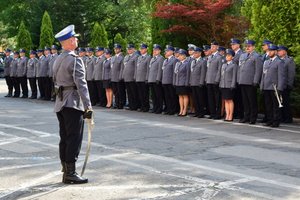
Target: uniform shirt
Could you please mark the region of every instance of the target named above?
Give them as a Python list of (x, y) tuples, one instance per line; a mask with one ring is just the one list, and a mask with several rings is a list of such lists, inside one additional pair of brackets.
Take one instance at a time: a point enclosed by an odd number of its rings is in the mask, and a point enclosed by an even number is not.
[(90, 81), (94, 80), (93, 73), (94, 73), (95, 61), (96, 63), (96, 58), (95, 56), (91, 56), (92, 57), (88, 57), (86, 60), (86, 80), (89, 81)]
[(37, 73), (38, 59), (36, 58), (32, 58), (28, 60), (27, 65), (27, 78), (35, 78)]
[(103, 64), (106, 59), (104, 55), (104, 54), (102, 55), (101, 56), (96, 58), (94, 68), (93, 78), (96, 82), (97, 81), (103, 80)]
[(284, 62), (285, 64), (284, 70), (285, 68), (285, 72), (286, 78), (285, 76), (286, 83), (284, 84), (286, 84), (285, 88), (289, 87), (290, 89), (293, 88), (294, 84), (295, 77), (296, 71), (296, 65), (294, 61), (291, 57), (285, 56), (287, 57), (281, 58)]
[(241, 49), (237, 49), (239, 50), (235, 51), (235, 55), (233, 59), (233, 63), (234, 61), (237, 65), (238, 66), (239, 66), (239, 62), (240, 56), (244, 53)]
[(120, 80), (120, 76), (121, 68), (123, 64), (123, 60), (124, 58), (122, 54), (123, 53), (120, 53), (112, 57), (111, 62), (111, 82), (119, 82)]
[(286, 76), (285, 72), (286, 72), (284, 65), (285, 64), (284, 61), (283, 61), (276, 56), (273, 58), (269, 59), (264, 63), (262, 76), (261, 79), (260, 89), (263, 90), (274, 90), (274, 85), (276, 86), (277, 90), (282, 91), (285, 89), (285, 85), (286, 79), (285, 81)]
[(190, 71), (190, 86), (199, 86), (204, 85), (205, 81), (206, 74), (207, 68), (207, 60), (204, 58), (199, 57), (199, 58), (196, 59), (192, 61)]
[(49, 60), (49, 68), (48, 75), (49, 77), (53, 77), (53, 67), (54, 63), (58, 56), (58, 54), (51, 54)]
[(220, 71), (223, 63), (223, 57), (217, 52), (215, 52), (215, 53), (209, 56), (207, 61), (207, 65), (206, 82), (208, 84), (215, 84), (219, 82), (216, 80), (218, 73), (222, 72)]
[(187, 59), (185, 59), (185, 60), (177, 62), (175, 68), (174, 72), (175, 74), (173, 84), (175, 86), (187, 86), (189, 85), (190, 67), (190, 61)]
[(17, 77), (17, 72), (19, 60), (19, 58), (14, 58), (11, 63), (10, 69), (11, 67), (10, 76), (11, 77)]
[(47, 56), (42, 55), (39, 59), (38, 72), (38, 77), (48, 77), (49, 73), (49, 65), (50, 57), (49, 55)]
[(248, 53), (244, 53), (240, 56), (239, 63), (238, 72), (238, 76), (237, 80), (240, 85), (256, 85), (260, 83), (262, 72), (263, 65), (262, 60), (259, 54), (255, 52), (253, 52), (249, 54)]
[(85, 79), (85, 69), (84, 64), (81, 58), (77, 57), (77, 55), (72, 51), (68, 51), (64, 50), (62, 54), (59, 55), (53, 67), (53, 80), (56, 86), (63, 86), (65, 87), (76, 86), (77, 89), (63, 90), (63, 101), (58, 97), (56, 97), (55, 105), (54, 110), (55, 112), (59, 112), (65, 107), (71, 108), (82, 111), (86, 110), (91, 107), (91, 104), (88, 90), (87, 83)]
[(222, 88), (234, 88), (236, 87), (236, 83), (237, 73), (238, 66), (232, 59), (232, 61), (225, 63), (222, 65), (221, 72), (219, 80), (219, 87)]
[(109, 59), (105, 59), (103, 63), (103, 67), (102, 80), (111, 80), (111, 58), (107, 58)]
[(17, 77), (25, 77), (27, 72), (27, 66), (28, 58), (24, 56), (25, 57), (21, 57), (19, 60), (17, 67)]
[(120, 79), (125, 81), (126, 82), (133, 82), (134, 80), (134, 76), (136, 67), (139, 54), (135, 53), (128, 55), (126, 55), (123, 61), (123, 65), (121, 66)]
[(148, 81), (149, 67), (151, 59), (151, 56), (146, 53), (138, 57), (135, 71), (134, 78), (136, 82), (144, 82)]
[(11, 68), (10, 66), (13, 59), (11, 56), (6, 56), (4, 59), (4, 75), (5, 77), (10, 76)]
[(150, 62), (149, 66), (148, 83), (156, 83), (156, 81), (161, 81), (159, 77), (159, 74), (163, 72), (160, 71), (162, 71), (162, 67), (164, 60), (163, 56), (159, 55), (158, 55), (154, 57), (153, 57)]
[(161, 73), (158, 75), (158, 79), (161, 80), (162, 84), (173, 84), (173, 82), (175, 66), (178, 61), (173, 55), (168, 58), (164, 60), (162, 67), (162, 71), (158, 71)]

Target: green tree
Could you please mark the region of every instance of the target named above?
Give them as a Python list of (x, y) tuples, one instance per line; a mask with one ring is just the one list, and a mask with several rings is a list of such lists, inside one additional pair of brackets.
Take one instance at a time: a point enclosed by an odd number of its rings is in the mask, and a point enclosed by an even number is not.
[(21, 21), (21, 24), (20, 24), (18, 33), (17, 38), (17, 44), (16, 48), (18, 49), (22, 48), (28, 51), (29, 50), (32, 48), (32, 41), (30, 33), (27, 29), (23, 21)]
[(104, 47), (108, 47), (108, 38), (107, 33), (104, 26), (103, 25), (96, 22), (94, 25), (93, 29), (91, 33), (91, 41), (89, 46), (94, 47), (99, 46)]
[(41, 27), (40, 42), (39, 44), (40, 48), (44, 48), (46, 46), (50, 47), (53, 43), (54, 41), (54, 37), (52, 24), (51, 19), (47, 11), (45, 11), (44, 15), (43, 15)]
[(127, 43), (126, 39), (124, 39), (120, 33), (117, 33), (114, 39), (114, 43), (117, 43), (121, 45), (122, 47), (122, 49), (126, 49), (127, 45)]

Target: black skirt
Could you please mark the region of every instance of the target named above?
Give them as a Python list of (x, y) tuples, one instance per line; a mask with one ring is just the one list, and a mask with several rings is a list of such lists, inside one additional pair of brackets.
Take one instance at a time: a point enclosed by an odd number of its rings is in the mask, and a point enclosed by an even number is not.
[(190, 91), (190, 88), (186, 86), (176, 86), (176, 94), (179, 95), (189, 95)]
[(103, 87), (104, 89), (108, 89), (112, 88), (111, 81), (109, 80), (103, 80)]
[(221, 88), (222, 99), (227, 100), (232, 100), (234, 96), (234, 91), (229, 88)]

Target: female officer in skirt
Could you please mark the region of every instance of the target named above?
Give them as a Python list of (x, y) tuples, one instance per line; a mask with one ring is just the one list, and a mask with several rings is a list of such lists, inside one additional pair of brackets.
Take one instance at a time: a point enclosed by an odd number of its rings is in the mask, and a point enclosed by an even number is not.
[(183, 49), (178, 50), (179, 55), (178, 59), (180, 60), (176, 63), (174, 73), (175, 77), (173, 80), (173, 84), (176, 88), (176, 93), (179, 97), (180, 111), (178, 115), (179, 116), (186, 116), (189, 102), (189, 86), (190, 66), (190, 62), (186, 59), (187, 57), (187, 51)]
[(235, 53), (232, 49), (226, 49), (226, 63), (223, 64), (221, 69), (221, 73), (218, 74), (219, 78), (219, 86), (221, 90), (222, 98), (225, 102), (225, 108), (226, 116), (224, 121), (233, 121), (234, 104), (233, 101), (234, 93), (234, 89), (236, 86), (237, 71), (238, 67), (236, 63), (233, 60)]
[(110, 108), (112, 107), (113, 95), (112, 87), (111, 82), (111, 57), (112, 51), (109, 49), (105, 49), (105, 57), (106, 59), (103, 64), (103, 87), (106, 91), (106, 93), (107, 103), (106, 108)]

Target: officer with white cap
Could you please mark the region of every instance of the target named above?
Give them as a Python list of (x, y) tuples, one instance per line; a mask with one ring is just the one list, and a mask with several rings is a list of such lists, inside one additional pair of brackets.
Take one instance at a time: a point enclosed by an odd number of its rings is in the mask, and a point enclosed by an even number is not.
[(85, 67), (82, 59), (77, 56), (73, 51), (77, 48), (78, 42), (77, 36), (74, 30), (74, 25), (69, 25), (54, 36), (61, 44), (63, 51), (57, 58), (53, 67), (53, 78), (55, 85), (56, 96), (55, 109), (59, 123), (60, 131), (60, 140), (59, 147), (60, 157), (63, 168), (64, 175), (63, 176), (63, 183), (76, 184), (87, 183), (88, 179), (82, 177), (77, 174), (75, 164), (78, 158), (82, 141), (83, 134), (84, 118), (92, 119), (92, 109), (87, 84), (85, 77)]

